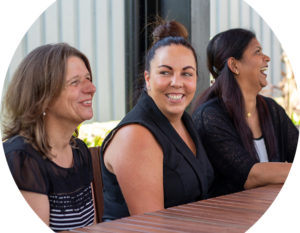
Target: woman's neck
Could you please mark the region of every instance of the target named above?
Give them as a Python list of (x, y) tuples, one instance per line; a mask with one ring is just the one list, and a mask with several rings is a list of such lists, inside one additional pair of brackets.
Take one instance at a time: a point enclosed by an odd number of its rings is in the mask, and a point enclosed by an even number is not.
[(196, 157), (196, 147), (194, 142), (190, 135), (190, 134), (187, 129), (182, 120), (182, 118), (180, 118), (180, 119), (174, 122), (170, 122), (173, 127), (176, 131), (177, 133), (189, 148)]
[(71, 168), (72, 167), (74, 162), (73, 160), (73, 156), (72, 149), (70, 144), (70, 140), (75, 129), (75, 126), (70, 125), (62, 124), (62, 122), (48, 120), (48, 122), (46, 119), (46, 127), (48, 139), (51, 147), (50, 153), (55, 156), (52, 160), (54, 163), (61, 167), (67, 168)]
[(175, 116), (171, 116), (167, 117), (167, 118), (172, 126), (174, 127), (172, 128), (179, 129), (181, 128), (183, 124), (182, 119), (182, 115), (178, 116), (180, 115), (173, 115)]
[(256, 113), (256, 99), (257, 95), (258, 94), (245, 91), (242, 90), (242, 94), (244, 99), (245, 109), (245, 113), (246, 117), (250, 117)]
[(76, 126), (72, 125), (63, 124), (63, 122), (54, 121), (54, 120), (50, 119), (46, 120), (46, 126), (47, 134), (50, 145), (54, 150), (61, 151), (63, 150), (70, 145), (70, 140), (74, 131), (75, 131)]

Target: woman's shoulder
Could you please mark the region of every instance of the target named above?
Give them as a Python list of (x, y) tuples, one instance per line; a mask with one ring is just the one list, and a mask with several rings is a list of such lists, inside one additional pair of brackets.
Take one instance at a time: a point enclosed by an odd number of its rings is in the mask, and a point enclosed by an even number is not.
[(193, 112), (192, 117), (194, 121), (198, 121), (198, 120), (203, 118), (212, 116), (221, 115), (225, 114), (225, 110), (223, 106), (222, 107), (222, 102), (216, 97), (207, 101), (196, 108), (197, 109)]
[(147, 158), (151, 155), (156, 155), (152, 158), (159, 156), (160, 147), (158, 143), (152, 133), (145, 127), (141, 125), (137, 124), (129, 124), (122, 127), (114, 134), (113, 133), (113, 138), (109, 138), (103, 145), (101, 149), (102, 156), (106, 155), (104, 159), (107, 164), (114, 164), (115, 167), (117, 163), (118, 164), (123, 163), (122, 167), (123, 166), (130, 164), (135, 163), (142, 158)]
[(74, 137), (74, 139), (76, 143), (76, 145), (79, 149), (84, 150), (88, 150), (88, 148), (84, 141), (77, 137)]
[(273, 98), (261, 95), (260, 95), (265, 101), (268, 105), (276, 106), (280, 106), (279, 105)]
[(48, 187), (48, 183), (46, 174), (47, 172), (46, 165), (46, 159), (43, 158), (42, 155), (33, 148), (30, 143), (26, 142), (25, 138), (21, 136), (17, 135), (6, 140), (3, 144), (5, 154), (8, 165), (15, 181), (19, 189), (27, 191), (42, 193), (44, 194), (47, 193)]
[(25, 159), (31, 159), (39, 161), (42, 161), (42, 155), (36, 150), (34, 148), (26, 139), (25, 137), (18, 135), (12, 136), (14, 137), (9, 138), (3, 142), (3, 146), (4, 152), (7, 158), (12, 157), (19, 157)]
[(74, 139), (76, 143), (74, 148), (72, 149), (78, 152), (74, 152), (81, 157), (84, 162), (89, 164), (90, 162), (91, 164), (91, 152), (87, 145), (86, 145), (84, 141), (76, 137), (75, 139), (74, 137)]
[(19, 150), (27, 150), (28, 148), (28, 146), (25, 140), (25, 138), (19, 135), (15, 135), (15, 136), (9, 138), (3, 142), (3, 145), (5, 153), (8, 153), (12, 151)]
[(215, 97), (211, 99), (210, 99), (207, 101), (198, 106), (194, 112), (202, 112), (216, 110), (216, 111), (222, 108), (222, 103), (219, 98)]
[(103, 152), (114, 138), (122, 139), (120, 141), (121, 144), (124, 139), (124, 144), (126, 141), (126, 144), (133, 142), (134, 143), (138, 142), (141, 143), (145, 142), (146, 143), (149, 139), (157, 136), (157, 123), (161, 124), (162, 123), (167, 123), (165, 118), (160, 116), (158, 117), (158, 112), (151, 112), (152, 108), (145, 106), (144, 107), (140, 104), (134, 107), (120, 122), (106, 137), (103, 142), (103, 145), (101, 149)]
[(114, 133), (114, 137), (118, 138), (120, 140), (120, 144), (122, 141), (126, 142), (126, 144), (130, 143), (135, 144), (138, 142), (139, 143), (146, 143), (149, 139), (153, 137), (153, 135), (147, 126), (143, 124), (133, 123), (129, 124), (124, 125), (116, 130)]
[(268, 107), (271, 112), (272, 115), (276, 114), (278, 112), (282, 114), (285, 114), (285, 112), (284, 108), (273, 99), (273, 98), (265, 96), (261, 96), (267, 104)]
[[(101, 148), (102, 155), (105, 151), (109, 154), (119, 154), (118, 157), (122, 154), (136, 154), (137, 151), (144, 151), (151, 150), (157, 146), (158, 142), (154, 135), (148, 128), (143, 125), (139, 124), (127, 124), (118, 129), (106, 139)], [(128, 153), (123, 153), (126, 151)]]

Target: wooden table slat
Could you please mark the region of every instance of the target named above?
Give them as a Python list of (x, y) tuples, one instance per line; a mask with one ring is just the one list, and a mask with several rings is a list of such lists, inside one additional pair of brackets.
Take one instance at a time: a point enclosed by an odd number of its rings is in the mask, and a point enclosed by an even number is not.
[(91, 226), (73, 230), (70, 232), (85, 233), (89, 233), (112, 232), (116, 233), (139, 232), (153, 232), (157, 233), (168, 232), (176, 233), (201, 232), (205, 233), (216, 232), (224, 233), (227, 232), (237, 233), (246, 231), (262, 216), (272, 203), (283, 185), (270, 185), (267, 186), (227, 195), (169, 208), (159, 211), (132, 216), (120, 219), (114, 221), (101, 223)]
[[(187, 228), (190, 232), (199, 232), (199, 221), (197, 222), (193, 221), (189, 221), (186, 219), (183, 221), (179, 221), (172, 219), (174, 218), (169, 218), (163, 215), (164, 216), (162, 216), (151, 214), (151, 215), (144, 216), (146, 215), (137, 216), (134, 218), (128, 218), (127, 221), (132, 221), (136, 223), (137, 224), (149, 224), (167, 227), (168, 228), (172, 227), (176, 227), (177, 230), (186, 232)], [(222, 224), (212, 224), (211, 222), (207, 223), (203, 220), (201, 223), (201, 231), (208, 232), (219, 232), (221, 228), (222, 229), (226, 228), (227, 227)], [(246, 229), (245, 227), (236, 225), (233, 227), (236, 228), (240, 229), (239, 232), (242, 229)]]

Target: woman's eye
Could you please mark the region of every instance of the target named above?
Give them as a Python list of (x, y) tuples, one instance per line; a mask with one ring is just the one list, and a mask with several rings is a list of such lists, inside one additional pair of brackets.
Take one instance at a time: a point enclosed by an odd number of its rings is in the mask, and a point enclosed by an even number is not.
[(182, 75), (186, 77), (192, 77), (193, 75), (193, 74), (188, 72), (184, 72)]
[(169, 73), (169, 71), (160, 71), (160, 74), (163, 75), (168, 75)]
[(261, 50), (259, 48), (257, 51), (256, 49), (256, 54), (260, 54), (261, 52)]
[(73, 87), (74, 86), (76, 85), (80, 82), (78, 80), (75, 80), (70, 83)]

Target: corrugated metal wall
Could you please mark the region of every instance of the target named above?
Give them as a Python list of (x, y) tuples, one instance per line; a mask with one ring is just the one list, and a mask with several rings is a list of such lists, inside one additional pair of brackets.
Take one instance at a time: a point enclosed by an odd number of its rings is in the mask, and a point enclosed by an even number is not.
[[(8, 71), (6, 80), (9, 80), (16, 67), (24, 56), (33, 49), (42, 44), (60, 42), (66, 42), (79, 49), (87, 55), (91, 63), (96, 87), (97, 91), (94, 100), (94, 116), (93, 121), (104, 121), (121, 119), (125, 113), (125, 78), (124, 17), (124, 0), (58, 0), (42, 14), (32, 26), (21, 42), (15, 54)], [(244, 27), (255, 31), (258, 39), (261, 43), (265, 53), (271, 57), (270, 68), (268, 78), (270, 83), (277, 84), (281, 78), (281, 70), (283, 67), (280, 59), (282, 50), (279, 42), (276, 37), (260, 16), (242, 0), (210, 0), (211, 17), (210, 15), (211, 35), (212, 36), (221, 31), (234, 27)], [(8, 84), (4, 83), (4, 88)]]
[[(271, 83), (275, 85), (279, 83), (282, 78), (281, 73), (282, 69), (284, 69), (283, 65), (281, 61), (282, 49), (280, 43), (277, 38), (268, 26), (264, 21), (263, 18), (258, 15), (253, 8), (250, 7), (247, 3), (242, 0), (210, 0), (211, 13), (210, 17), (211, 21), (210, 27), (211, 29), (211, 37), (220, 32), (231, 28), (240, 27), (252, 30), (255, 32), (258, 40), (261, 44), (263, 48), (263, 52), (271, 58), (271, 62), (269, 64), (268, 78), (269, 83)], [(279, 93), (273, 93), (275, 95)]]
[[(94, 100), (94, 121), (105, 121), (119, 119), (123, 117), (125, 113), (125, 71), (124, 58), (125, 54), (124, 39), (124, 1), (120, 0), (57, 0), (54, 4), (47, 9), (37, 20), (32, 26), (22, 40), (15, 54), (8, 71), (6, 80), (10, 79), (12, 74), (23, 57), (36, 47), (42, 44), (60, 42), (66, 42), (82, 51), (90, 60), (93, 72), (94, 82), (97, 88), (96, 94)], [(5, 82), (4, 89), (7, 84)]]

